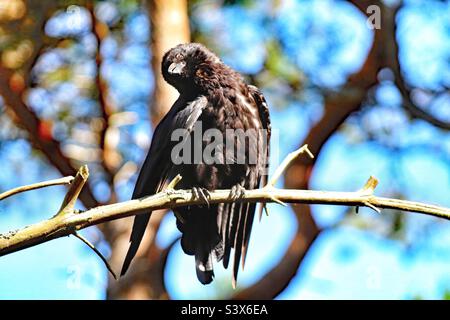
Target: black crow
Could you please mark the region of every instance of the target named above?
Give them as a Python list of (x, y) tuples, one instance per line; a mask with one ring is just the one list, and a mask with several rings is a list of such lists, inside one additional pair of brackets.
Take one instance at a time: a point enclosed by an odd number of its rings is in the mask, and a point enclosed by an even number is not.
[[(240, 74), (228, 67), (213, 53), (201, 44), (190, 43), (176, 46), (164, 55), (162, 63), (162, 73), (165, 80), (179, 91), (180, 96), (156, 128), (149, 151), (139, 175), (132, 198), (134, 199), (154, 194), (162, 190), (166, 182), (178, 174), (182, 176), (181, 182), (176, 187), (180, 189), (192, 189), (194, 196), (205, 200), (205, 205), (180, 207), (173, 210), (177, 218), (177, 227), (182, 232), (181, 245), (184, 253), (195, 256), (197, 277), (201, 283), (208, 284), (214, 279), (213, 260), (222, 261), (225, 268), (228, 266), (232, 247), (234, 252), (233, 271), (233, 286), (235, 286), (241, 257), (244, 266), (256, 204), (251, 204), (239, 202), (239, 197), (245, 194), (245, 189), (255, 189), (266, 180), (270, 133), (271, 128), (268, 107), (262, 94), (255, 86), (247, 85)], [(130, 242), (130, 247), (124, 262), (121, 274), (125, 273), (137, 251), (151, 214), (151, 212), (135, 216)], [(229, 204), (208, 204), (208, 193), (217, 189), (231, 189), (230, 197), (237, 201)]]

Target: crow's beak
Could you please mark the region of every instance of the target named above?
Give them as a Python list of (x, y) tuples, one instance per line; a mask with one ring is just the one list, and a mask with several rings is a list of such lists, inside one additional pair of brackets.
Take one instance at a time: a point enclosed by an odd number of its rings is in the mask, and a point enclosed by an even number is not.
[(182, 62), (175, 63), (175, 62), (170, 64), (169, 69), (168, 67), (168, 72), (171, 74), (181, 74), (183, 71), (185, 66), (185, 62), (181, 61)]

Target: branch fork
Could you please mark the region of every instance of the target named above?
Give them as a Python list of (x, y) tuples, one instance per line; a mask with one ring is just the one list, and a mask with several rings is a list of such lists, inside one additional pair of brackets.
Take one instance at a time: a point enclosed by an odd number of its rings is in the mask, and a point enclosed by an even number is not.
[(175, 200), (185, 199), (184, 193), (183, 192), (179, 190), (175, 190), (175, 186), (182, 180), (182, 176), (178, 173), (168, 184), (164, 190), (163, 191), (170, 201), (171, 202), (177, 201)]
[(66, 195), (56, 216), (62, 216), (68, 214), (74, 214), (74, 207), (77, 200), (82, 189), (87, 181), (89, 175), (89, 171), (87, 165), (83, 165), (79, 170), (70, 185), (70, 187)]
[[(307, 143), (297, 150), (288, 154), (288, 155), (277, 168), (274, 173), (272, 177), (268, 182), (262, 189), (269, 192), (274, 189), (277, 182), (281, 176), (293, 161), (299, 156), (304, 153), (305, 153), (312, 159), (315, 157), (309, 149)], [(269, 198), (274, 202), (279, 204), (283, 206), (288, 206), (284, 202), (273, 196)], [(268, 210), (265, 202), (261, 202), (263, 207), (267, 216), (268, 216)], [(261, 214), (260, 219), (261, 221)]]

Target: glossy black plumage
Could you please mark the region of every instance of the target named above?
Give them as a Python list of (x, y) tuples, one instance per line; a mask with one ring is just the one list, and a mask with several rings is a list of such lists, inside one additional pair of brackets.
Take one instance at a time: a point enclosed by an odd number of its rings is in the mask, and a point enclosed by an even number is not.
[[(258, 187), (262, 179), (266, 179), (266, 169), (268, 158), (268, 141), (270, 137), (270, 121), (268, 108), (263, 96), (257, 88), (246, 84), (238, 73), (229, 68), (215, 55), (200, 44), (191, 43), (177, 46), (166, 53), (163, 59), (162, 72), (165, 80), (179, 91), (180, 96), (155, 130), (151, 146), (138, 178), (132, 198), (137, 198), (156, 193), (161, 190), (165, 182), (180, 173), (183, 178), (176, 188), (183, 189), (199, 188), (199, 193), (204, 189), (211, 191), (218, 189), (233, 189), (233, 195), (238, 195), (243, 189), (253, 189)], [(182, 232), (181, 243), (184, 253), (195, 256), (197, 278), (204, 284), (210, 283), (214, 277), (213, 260), (222, 261), (226, 268), (229, 264), (231, 252), (234, 251), (233, 272), (233, 282), (235, 286), (240, 260), (244, 266), (256, 204), (247, 204), (237, 201), (233, 203), (183, 207), (175, 209), (178, 229)], [(243, 140), (233, 139), (236, 145), (233, 153), (224, 150), (216, 153), (223, 162), (210, 164), (202, 163), (174, 164), (172, 150), (178, 141), (171, 141), (171, 134), (178, 128), (186, 129), (185, 137), (191, 137), (200, 123), (202, 133), (209, 129), (216, 129), (225, 135), (227, 129), (256, 130), (256, 143), (247, 143)], [(131, 244), (123, 265), (122, 274), (125, 273), (136, 253), (152, 212), (136, 216), (130, 240)], [(252, 153), (257, 155), (255, 162), (238, 163), (236, 156), (240, 151), (248, 159)], [(203, 139), (200, 145), (204, 148), (213, 140)]]

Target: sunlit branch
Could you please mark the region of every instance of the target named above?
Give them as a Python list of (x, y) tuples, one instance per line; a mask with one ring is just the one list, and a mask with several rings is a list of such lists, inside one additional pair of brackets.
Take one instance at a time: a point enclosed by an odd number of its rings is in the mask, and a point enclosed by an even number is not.
[(36, 183), (30, 185), (22, 186), (6, 191), (7, 192), (0, 193), (0, 201), (5, 199), (13, 195), (24, 192), (28, 191), (42, 188), (50, 186), (71, 184), (72, 180), (73, 182), (74, 177), (71, 176), (65, 177), (57, 179)]
[[(19, 230), (0, 235), (0, 256), (14, 252), (61, 237), (71, 235), (78, 230), (105, 222), (160, 209), (169, 209), (182, 206), (193, 205), (204, 205), (203, 200), (195, 198), (191, 190), (175, 190), (171, 188), (181, 179), (179, 175), (169, 185), (170, 187), (157, 194), (139, 199), (132, 200), (114, 204), (96, 207), (82, 212), (74, 210), (73, 205), (79, 194), (81, 188), (87, 179), (87, 167), (83, 166), (72, 183), (59, 212), (50, 219), (31, 225)], [(238, 201), (247, 202), (278, 202), (273, 199), (284, 202), (293, 203), (322, 204), (367, 207), (374, 209), (393, 209), (421, 213), (450, 220), (450, 209), (433, 205), (396, 199), (378, 197), (373, 195), (377, 182), (375, 178), (371, 177), (362, 189), (354, 192), (335, 192), (287, 189), (265, 188), (250, 190), (246, 190), (245, 195)], [(218, 190), (210, 193), (209, 203), (229, 203), (235, 201), (230, 198), (230, 190)]]

